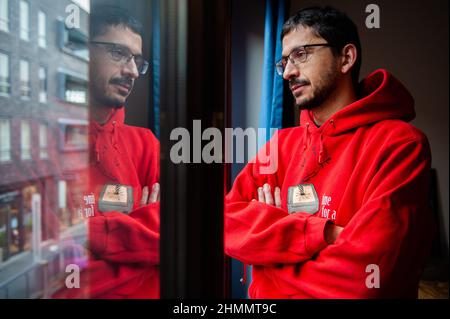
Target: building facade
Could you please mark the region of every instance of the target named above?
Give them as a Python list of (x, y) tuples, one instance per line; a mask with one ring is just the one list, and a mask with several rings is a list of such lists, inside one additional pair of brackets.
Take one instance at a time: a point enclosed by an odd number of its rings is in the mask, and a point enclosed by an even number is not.
[(89, 13), (68, 0), (0, 0), (0, 298), (24, 297), (20, 295), (12, 296), (8, 286), (16, 279), (20, 279), (21, 269), (29, 270), (31, 265), (44, 258), (41, 250), (51, 247), (55, 252), (64, 233), (77, 225), (80, 219), (73, 199), (82, 192), (84, 172), (88, 164), (88, 128), (87, 124), (88, 76), (89, 57), (87, 45)]

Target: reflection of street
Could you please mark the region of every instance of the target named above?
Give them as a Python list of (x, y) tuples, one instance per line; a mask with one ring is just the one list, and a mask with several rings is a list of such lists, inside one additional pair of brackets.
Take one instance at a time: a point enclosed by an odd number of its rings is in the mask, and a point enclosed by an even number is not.
[(66, 229), (62, 234), (59, 241), (50, 241), (44, 242), (41, 246), (41, 252), (42, 260), (36, 260), (33, 256), (33, 252), (25, 252), (15, 256), (0, 266), (0, 299), (27, 298), (47, 298), (64, 283), (66, 265), (71, 264), (77, 264), (82, 268), (86, 265), (87, 259), (84, 249), (86, 242), (86, 226), (82, 223)]

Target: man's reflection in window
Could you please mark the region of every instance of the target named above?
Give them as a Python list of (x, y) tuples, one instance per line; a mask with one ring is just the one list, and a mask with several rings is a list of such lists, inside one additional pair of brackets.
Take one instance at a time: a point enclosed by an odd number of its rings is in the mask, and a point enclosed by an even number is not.
[(90, 76), (89, 107), (90, 111), (89, 136), (90, 161), (88, 179), (85, 191), (80, 200), (80, 213), (88, 222), (87, 252), (90, 260), (80, 274), (80, 287), (76, 289), (63, 289), (54, 294), (55, 298), (159, 298), (159, 143), (150, 130), (126, 125), (124, 119), (126, 108), (126, 101), (133, 88), (135, 81), (148, 70), (148, 62), (142, 57), (142, 28), (140, 23), (120, 8), (112, 6), (103, 6), (92, 9), (90, 21)]

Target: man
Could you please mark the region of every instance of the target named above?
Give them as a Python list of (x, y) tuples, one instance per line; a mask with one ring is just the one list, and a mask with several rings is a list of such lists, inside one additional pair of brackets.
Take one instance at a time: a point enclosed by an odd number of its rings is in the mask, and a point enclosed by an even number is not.
[(113, 6), (103, 6), (93, 9), (90, 21), (90, 91), (89, 103), (91, 121), (90, 126), (90, 157), (89, 178), (83, 199), (82, 212), (88, 211), (88, 240), (87, 247), (89, 254), (88, 264), (81, 274), (80, 289), (63, 290), (55, 297), (120, 298), (159, 298), (159, 143), (150, 130), (124, 124), (125, 103), (138, 77), (146, 72), (149, 64), (142, 58), (142, 28), (140, 23), (121, 9)]
[[(424, 134), (408, 123), (415, 117), (412, 95), (386, 70), (376, 70), (358, 85), (361, 56), (360, 42), (356, 26), (346, 15), (330, 7), (312, 7), (300, 11), (285, 23), (282, 32), (282, 59), (275, 67), (289, 84), (297, 106), (301, 109), (301, 126), (278, 131), (278, 170), (272, 174), (263, 174), (260, 169), (263, 165), (258, 156), (255, 162), (247, 165), (237, 178), (226, 200), (225, 233), (225, 248), (227, 254), (253, 266), (252, 283), (249, 288), (250, 298), (374, 298), (417, 297), (418, 283), (423, 265), (431, 246), (432, 224), (427, 205), (428, 179), (431, 157), (428, 143)], [(269, 150), (270, 141), (261, 152)]]

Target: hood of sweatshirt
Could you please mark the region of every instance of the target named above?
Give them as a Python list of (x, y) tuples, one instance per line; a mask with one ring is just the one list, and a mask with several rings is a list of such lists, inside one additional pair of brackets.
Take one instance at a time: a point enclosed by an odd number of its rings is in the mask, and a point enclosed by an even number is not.
[(414, 99), (408, 91), (397, 79), (384, 69), (379, 69), (372, 73), (360, 83), (358, 90), (360, 94), (358, 100), (348, 105), (331, 116), (322, 126), (318, 128), (314, 123), (312, 112), (307, 110), (302, 110), (300, 121), (300, 125), (310, 130), (318, 129), (324, 135), (335, 136), (357, 128), (363, 126), (369, 125), (383, 120), (394, 119), (402, 120), (408, 122), (415, 118)]

